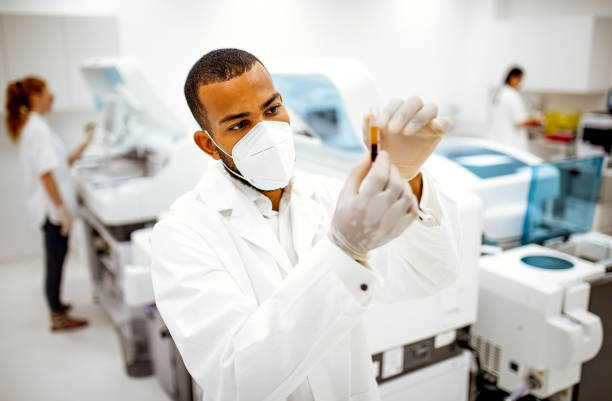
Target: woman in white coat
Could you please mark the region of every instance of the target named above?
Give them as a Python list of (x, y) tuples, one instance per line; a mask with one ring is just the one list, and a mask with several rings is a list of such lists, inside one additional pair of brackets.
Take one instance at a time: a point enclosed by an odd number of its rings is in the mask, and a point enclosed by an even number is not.
[(438, 118), (435, 105), (423, 105), (418, 98), (393, 101), (374, 119), (381, 126), (383, 150), (372, 164), (369, 155), (352, 171), (344, 184), (322, 176), (292, 174), (295, 154), (287, 110), (265, 67), (252, 54), (236, 49), (220, 49), (204, 55), (190, 70), (184, 91), (192, 113), (203, 129), (193, 134), (197, 145), (217, 161), (210, 164), (195, 189), (179, 198), (154, 229), (152, 241), (152, 278), (157, 306), (193, 378), (203, 388), (205, 400), (226, 401), (282, 400), (299, 401), (379, 400), (362, 319), (374, 297), (386, 300), (427, 296), (454, 281), (458, 264), (457, 241), (450, 216), (445, 216), (444, 207), (453, 201), (438, 193), (432, 180), (418, 170), (448, 128), (448, 120)]
[(504, 83), (495, 95), (493, 101), (493, 105), (489, 131), (489, 137), (508, 145), (525, 151), (529, 151), (528, 144), (528, 138), (527, 127), (534, 126), (539, 126), (541, 123), (539, 118), (529, 116), (524, 102), (519, 92), (524, 75), (523, 70), (519, 67), (515, 66), (510, 68), (504, 79)]
[(60, 297), (63, 267), (68, 247), (68, 239), (71, 223), (71, 216), (76, 206), (76, 198), (69, 174), (69, 165), (79, 158), (91, 140), (94, 127), (91, 123), (86, 127), (88, 139), (73, 152), (68, 155), (62, 142), (52, 130), (43, 116), (52, 109), (53, 97), (45, 81), (39, 77), (29, 76), (9, 84), (6, 93), (6, 124), (9, 137), (18, 148), (31, 223), (42, 228), (44, 237), (46, 274), (45, 275), (45, 292), (51, 315), (51, 331), (73, 329), (87, 325), (87, 320), (74, 318), (68, 315), (72, 305), (61, 302)]

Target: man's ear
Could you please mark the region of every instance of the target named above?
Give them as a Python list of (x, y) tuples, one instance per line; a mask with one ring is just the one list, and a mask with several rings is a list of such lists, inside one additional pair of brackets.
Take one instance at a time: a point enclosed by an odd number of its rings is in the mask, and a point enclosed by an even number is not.
[(202, 131), (196, 131), (194, 134), (194, 140), (197, 146), (207, 154), (216, 160), (220, 159), (217, 149), (213, 142), (206, 132)]

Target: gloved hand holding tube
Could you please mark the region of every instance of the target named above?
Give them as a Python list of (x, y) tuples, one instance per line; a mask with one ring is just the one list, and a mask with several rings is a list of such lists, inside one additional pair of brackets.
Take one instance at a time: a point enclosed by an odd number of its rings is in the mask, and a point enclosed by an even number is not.
[(353, 169), (347, 179), (338, 199), (329, 234), (332, 241), (349, 256), (361, 263), (367, 262), (369, 251), (381, 246), (400, 235), (416, 219), (418, 208), (416, 199), (407, 180), (402, 177), (398, 169), (390, 163), (387, 151), (381, 151), (373, 164), (369, 154)]
[(421, 167), (434, 150), (445, 133), (450, 129), (451, 123), (448, 118), (437, 117), (438, 109), (435, 104), (424, 104), (419, 97), (411, 97), (405, 100), (399, 99), (393, 99), (384, 107), (382, 111), (373, 116), (371, 114), (364, 116), (363, 135), (366, 146), (370, 147), (370, 126), (378, 126), (381, 132), (379, 141), (380, 147), (389, 153), (390, 162), (397, 167), (404, 178), (410, 180), (418, 175)]

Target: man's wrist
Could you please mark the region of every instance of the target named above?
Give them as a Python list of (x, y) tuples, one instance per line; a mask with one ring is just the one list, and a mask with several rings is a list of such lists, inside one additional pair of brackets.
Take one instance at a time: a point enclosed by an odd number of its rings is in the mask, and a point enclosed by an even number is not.
[(422, 177), (422, 173), (419, 171), (416, 176), (409, 180), (409, 184), (411, 188), (413, 193), (417, 199), (420, 207), (421, 196), (422, 197), (423, 182)]
[(369, 252), (361, 252), (356, 249), (346, 240), (342, 234), (332, 227), (329, 232), (328, 236), (332, 243), (342, 250), (346, 255), (350, 257), (357, 262), (365, 266), (366, 266), (369, 259)]

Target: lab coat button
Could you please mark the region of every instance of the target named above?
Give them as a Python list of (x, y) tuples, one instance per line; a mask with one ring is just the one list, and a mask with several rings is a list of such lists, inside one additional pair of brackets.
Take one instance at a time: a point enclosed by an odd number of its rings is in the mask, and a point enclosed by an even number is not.
[(367, 291), (368, 289), (368, 288), (367, 284), (364, 283), (363, 285), (362, 283), (360, 287), (362, 291)]

